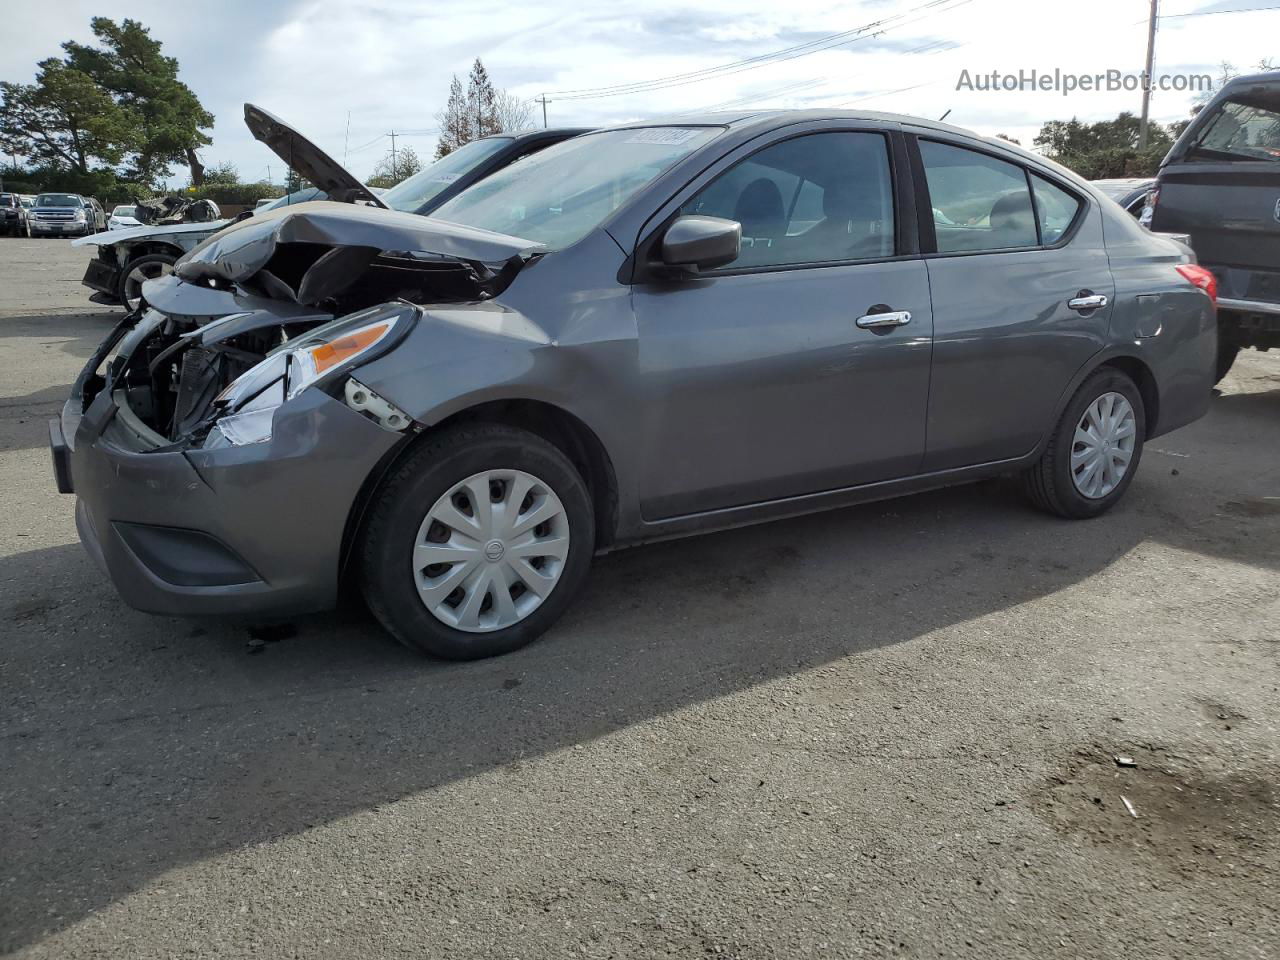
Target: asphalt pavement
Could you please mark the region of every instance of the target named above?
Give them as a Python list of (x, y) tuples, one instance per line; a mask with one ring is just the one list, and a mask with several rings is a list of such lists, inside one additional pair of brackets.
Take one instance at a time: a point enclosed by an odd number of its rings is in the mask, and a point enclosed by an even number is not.
[(542, 642), (505, 658), (463, 665), (430, 662), (394, 645), (358, 606), (255, 635), (242, 626), (150, 616), (127, 609), (76, 541), (71, 499), (54, 490), (45, 433), (76, 373), (120, 314), (91, 304), (79, 280), (90, 252), (60, 240), (0, 239), (0, 952), (23, 957), (699, 957), (1266, 958), (1280, 950), (1280, 354), (1244, 353), (1201, 422), (1151, 442), (1126, 500), (1107, 517), (1075, 524), (1036, 513), (1002, 480), (620, 553), (597, 561), (584, 597)]

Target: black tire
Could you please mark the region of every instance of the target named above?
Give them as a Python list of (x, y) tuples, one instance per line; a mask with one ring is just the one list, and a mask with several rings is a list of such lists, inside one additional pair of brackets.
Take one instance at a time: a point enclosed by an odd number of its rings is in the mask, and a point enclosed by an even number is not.
[[(1145, 409), (1140, 392), (1131, 378), (1117, 368), (1105, 367), (1090, 375), (1079, 388), (1065, 408), (1041, 457), (1022, 477), (1024, 491), (1033, 504), (1043, 510), (1068, 519), (1084, 519), (1097, 516), (1107, 511), (1123, 497), (1139, 466), (1146, 432)], [(1110, 392), (1119, 393), (1127, 399), (1134, 410), (1136, 422), (1135, 444), (1128, 469), (1115, 488), (1104, 497), (1093, 499), (1086, 497), (1076, 489), (1071, 473), (1071, 457), (1076, 428), (1087, 408), (1103, 395)]]
[[(147, 268), (149, 264), (159, 264), (171, 266), (176, 262), (177, 257), (167, 254), (148, 254), (128, 260), (121, 270), (117, 284), (116, 295), (119, 302), (126, 310), (130, 310), (126, 289), (130, 274), (139, 267)], [(139, 307), (144, 301), (139, 292)]]
[[(511, 652), (537, 639), (560, 617), (582, 587), (595, 549), (594, 513), (588, 488), (568, 458), (556, 447), (535, 434), (506, 425), (475, 423), (448, 428), (423, 440), (384, 480), (374, 495), (359, 549), (361, 587), (369, 608), (385, 628), (404, 645), (447, 660), (472, 660)], [(459, 630), (438, 619), (420, 599), (410, 560), (419, 528), (430, 507), (454, 485), (473, 474), (490, 469), (519, 469), (535, 476), (551, 487), (563, 505), (569, 524), (570, 545), (563, 572), (553, 590), (528, 616), (508, 627), (484, 633)]]
[(1238, 345), (1227, 342), (1220, 339), (1218, 345), (1216, 360), (1214, 385), (1223, 380), (1232, 367), (1241, 349)]

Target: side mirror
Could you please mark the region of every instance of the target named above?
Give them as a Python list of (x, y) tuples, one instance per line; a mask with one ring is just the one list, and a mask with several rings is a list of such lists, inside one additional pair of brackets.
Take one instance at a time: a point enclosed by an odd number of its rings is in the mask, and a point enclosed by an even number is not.
[(741, 242), (741, 225), (736, 221), (715, 217), (695, 215), (686, 215), (675, 220), (664, 234), (661, 245), (661, 259), (664, 264), (693, 271), (708, 270), (729, 264), (739, 257)]

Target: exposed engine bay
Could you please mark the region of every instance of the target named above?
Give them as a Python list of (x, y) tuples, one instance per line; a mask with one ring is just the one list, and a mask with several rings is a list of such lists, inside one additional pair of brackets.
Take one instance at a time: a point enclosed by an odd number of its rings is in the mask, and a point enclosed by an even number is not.
[(85, 407), (104, 389), (110, 390), (118, 408), (119, 428), (130, 433), (131, 446), (152, 450), (250, 443), (269, 438), (274, 409), (310, 385), (317, 385), (339, 397), (354, 390), (347, 404), (391, 429), (405, 429), (410, 420), (367, 389), (350, 387), (341, 373), (395, 347), (419, 317), (418, 305), (477, 302), (497, 296), (539, 252), (525, 241), (388, 211), (333, 203), (311, 203), (238, 223), (203, 242), (175, 264), (174, 275), (149, 282), (144, 289), (149, 305), (122, 324), (116, 346), (85, 385)]

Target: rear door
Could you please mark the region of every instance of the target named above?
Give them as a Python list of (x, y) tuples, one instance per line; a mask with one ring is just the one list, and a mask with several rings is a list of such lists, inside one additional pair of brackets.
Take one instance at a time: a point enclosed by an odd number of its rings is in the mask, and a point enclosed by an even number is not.
[(971, 142), (941, 136), (918, 140), (919, 183), (923, 184), (921, 229), (934, 311), (934, 343), (924, 471), (935, 471), (1011, 459), (1032, 451), (1048, 427), (1059, 398), (1079, 368), (1104, 345), (1114, 287), (1103, 242), (1101, 215), (1095, 204), (1064, 183), (1036, 173), (1005, 156), (987, 152)]
[(1206, 108), (1179, 141), (1159, 175), (1159, 193), (1151, 225), (1154, 231), (1188, 233), (1200, 262), (1218, 276), (1220, 302), (1234, 300), (1280, 304), (1280, 78), (1226, 89), (1222, 97)]

